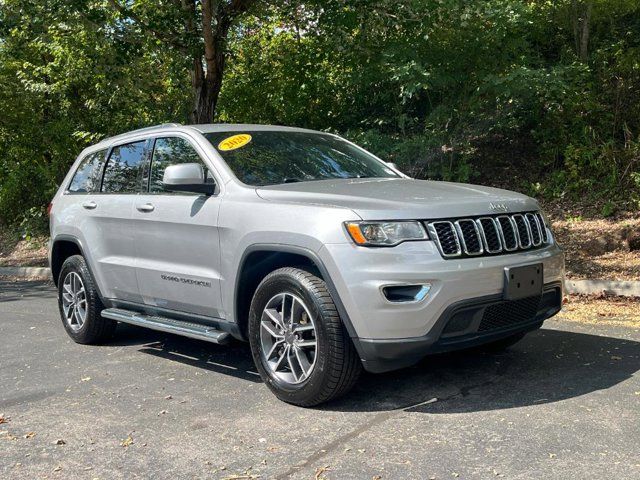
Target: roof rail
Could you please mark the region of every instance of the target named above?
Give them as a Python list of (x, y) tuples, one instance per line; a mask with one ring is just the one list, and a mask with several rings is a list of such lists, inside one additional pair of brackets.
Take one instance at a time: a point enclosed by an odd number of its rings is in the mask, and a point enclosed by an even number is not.
[(183, 125), (177, 123), (165, 123), (157, 125), (142, 128), (133, 130), (112, 136), (106, 137), (101, 141), (111, 140), (130, 135), (136, 133), (141, 133), (152, 130), (164, 127), (178, 127)]

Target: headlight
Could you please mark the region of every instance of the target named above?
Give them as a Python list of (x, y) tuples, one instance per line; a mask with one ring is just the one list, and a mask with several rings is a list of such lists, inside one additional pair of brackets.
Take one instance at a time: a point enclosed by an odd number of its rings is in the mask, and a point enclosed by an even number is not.
[(404, 241), (421, 240), (425, 240), (429, 238), (424, 228), (421, 223), (414, 221), (390, 222), (377, 222), (364, 221), (360, 222), (346, 222), (345, 225), (348, 232), (355, 243), (362, 246), (394, 246)]

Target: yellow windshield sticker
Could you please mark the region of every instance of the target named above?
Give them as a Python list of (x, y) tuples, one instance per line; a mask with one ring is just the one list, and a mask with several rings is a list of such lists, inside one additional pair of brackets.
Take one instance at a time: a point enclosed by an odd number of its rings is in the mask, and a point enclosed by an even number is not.
[(244, 146), (250, 142), (252, 138), (250, 134), (238, 134), (227, 138), (221, 141), (218, 145), (218, 149), (221, 151), (227, 151), (236, 149)]

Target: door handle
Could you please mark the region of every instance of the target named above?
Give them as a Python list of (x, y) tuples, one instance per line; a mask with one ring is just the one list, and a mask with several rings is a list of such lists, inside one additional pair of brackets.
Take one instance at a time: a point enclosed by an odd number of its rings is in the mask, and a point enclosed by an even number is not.
[(149, 203), (146, 203), (146, 204), (136, 206), (137, 210), (141, 212), (152, 212), (154, 209), (155, 208), (153, 204)]
[(94, 201), (87, 201), (83, 203), (82, 204), (83, 208), (90, 210), (94, 209), (98, 206), (97, 205)]

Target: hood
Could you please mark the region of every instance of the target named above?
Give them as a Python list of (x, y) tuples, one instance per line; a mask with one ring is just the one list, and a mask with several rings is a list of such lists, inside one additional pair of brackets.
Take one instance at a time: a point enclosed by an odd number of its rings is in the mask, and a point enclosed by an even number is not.
[(256, 190), (257, 194), (265, 200), (285, 203), (310, 204), (351, 209), (364, 220), (430, 219), (469, 216), (502, 213), (504, 208), (509, 212), (535, 210), (540, 208), (535, 200), (522, 194), (500, 189), (459, 183), (389, 178), (372, 178), (370, 179), (338, 179), (293, 183), (262, 187)]

